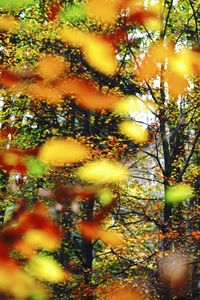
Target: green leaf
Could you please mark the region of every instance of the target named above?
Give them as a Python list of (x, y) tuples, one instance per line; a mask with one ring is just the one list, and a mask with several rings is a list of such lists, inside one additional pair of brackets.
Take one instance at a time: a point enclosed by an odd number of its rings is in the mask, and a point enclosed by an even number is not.
[(28, 174), (32, 176), (37, 177), (41, 176), (44, 172), (46, 168), (45, 164), (44, 164), (37, 159), (35, 158), (28, 158), (26, 161), (26, 165), (28, 170)]
[(172, 186), (167, 189), (166, 194), (166, 202), (171, 203), (179, 203), (185, 201), (189, 199), (193, 196), (193, 188), (188, 185), (184, 184), (178, 184), (173, 186)]
[(61, 13), (61, 17), (63, 17), (66, 21), (70, 21), (79, 20), (77, 21), (84, 20), (86, 18), (87, 14), (85, 6), (83, 3), (79, 3), (69, 6), (65, 7)]
[(107, 188), (103, 189), (99, 192), (98, 197), (99, 195), (99, 200), (101, 205), (104, 206), (108, 205), (112, 200), (113, 198), (113, 194), (111, 190), (109, 189), (105, 189)]

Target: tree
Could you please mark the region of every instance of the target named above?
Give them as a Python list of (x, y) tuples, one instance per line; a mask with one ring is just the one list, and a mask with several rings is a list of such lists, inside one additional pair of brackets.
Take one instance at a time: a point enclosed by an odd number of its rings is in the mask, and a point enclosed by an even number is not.
[[(102, 9), (102, 1), (23, 1), (19, 5), (13, 0), (9, 4), (2, 1), (0, 27), (2, 39), (2, 58), (1, 77), (2, 111), (1, 129), (2, 150), (0, 160), (2, 168), (2, 200), (2, 220), (5, 216), (1, 238), (6, 264), (1, 273), (6, 274), (18, 259), (22, 267), (15, 270), (19, 291), (12, 289), (8, 297), (35, 297), (33, 290), (37, 285), (30, 274), (51, 282), (56, 299), (88, 299), (111, 297), (109, 284), (114, 298), (127, 292), (133, 298), (139, 297), (132, 287), (137, 286), (144, 291), (148, 290), (148, 296), (163, 299), (171, 299), (189, 296), (194, 299), (198, 280), (197, 267), (197, 220), (198, 193), (193, 193), (199, 186), (197, 145), (199, 136), (198, 128), (199, 52), (198, 15), (200, 10), (193, 1), (168, 2), (151, 5), (150, 1), (103, 1), (107, 9)], [(42, 248), (55, 252), (54, 256), (65, 268), (65, 275), (60, 267), (48, 256), (43, 256)], [(46, 214), (47, 206), (53, 210), (54, 218), (62, 229), (62, 243), (57, 227)], [(5, 206), (19, 205), (10, 220)], [(57, 276), (49, 276), (38, 269), (47, 270), (51, 268)], [(190, 266), (194, 266), (190, 278), (186, 276)], [(25, 262), (30, 270), (21, 274)], [(67, 276), (69, 280), (63, 284), (57, 284)], [(172, 251), (182, 247), (184, 254)], [(30, 283), (29, 293), (25, 287), (26, 280)], [(188, 290), (183, 290), (183, 284), (188, 281)], [(118, 288), (111, 282), (118, 278)], [(39, 289), (40, 296), (45, 297), (43, 289)], [(2, 287), (11, 283), (3, 281)], [(175, 267), (181, 270), (177, 275)], [(28, 199), (21, 202), (16, 199)]]

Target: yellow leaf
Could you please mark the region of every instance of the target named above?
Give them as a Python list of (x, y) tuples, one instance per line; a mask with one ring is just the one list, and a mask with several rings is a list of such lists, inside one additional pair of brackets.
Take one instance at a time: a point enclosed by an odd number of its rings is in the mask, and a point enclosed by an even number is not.
[(194, 195), (194, 191), (192, 187), (186, 184), (180, 183), (181, 184), (177, 184), (168, 188), (166, 192), (166, 201), (172, 203), (177, 203), (182, 202), (189, 199)]
[(104, 159), (93, 162), (87, 163), (82, 167), (78, 169), (77, 174), (80, 178), (81, 180), (86, 181), (92, 183), (102, 184), (107, 183), (115, 183), (122, 180), (126, 179), (128, 175), (128, 170), (124, 167), (122, 167), (119, 163), (110, 161), (108, 160), (102, 160)]
[(102, 37), (98, 35), (94, 35), (80, 31), (75, 29), (71, 29), (65, 28), (62, 33), (60, 38), (65, 42), (77, 47), (81, 47), (86, 58), (91, 65), (101, 72), (110, 75), (114, 74), (116, 70), (117, 65), (115, 55), (115, 50), (111, 42)]
[(9, 32), (14, 33), (18, 30), (19, 30), (20, 27), (18, 23), (14, 17), (12, 16), (6, 15), (2, 15), (0, 18), (0, 32)]
[(32, 257), (29, 262), (28, 267), (29, 273), (34, 276), (44, 280), (56, 283), (61, 282), (65, 279), (66, 274), (60, 266), (52, 257), (39, 254)]
[(147, 142), (148, 138), (148, 134), (147, 130), (140, 125), (133, 121), (124, 121), (120, 123), (119, 128), (121, 132), (129, 138), (138, 143), (143, 143)]
[(98, 194), (99, 200), (101, 205), (104, 206), (109, 205), (107, 204), (111, 203), (112, 200), (114, 195), (113, 194), (111, 190), (106, 188), (101, 190), (100, 191)]
[(43, 162), (49, 164), (57, 166), (61, 166), (67, 163), (74, 163), (86, 158), (89, 154), (87, 148), (78, 142), (74, 140), (70, 139), (60, 139), (58, 140), (50, 140), (45, 143), (40, 149), (38, 158)]
[(88, 38), (84, 46), (84, 50), (86, 58), (90, 64), (100, 71), (100, 72), (104, 73), (108, 75), (113, 75), (116, 71), (117, 64), (116, 63), (115, 52), (113, 47), (111, 43), (108, 41), (99, 36), (88, 36)]
[(72, 28), (64, 28), (61, 33), (60, 37), (63, 42), (71, 44), (73, 46), (78, 47), (82, 47), (85, 42), (84, 40), (86, 36), (87, 39), (88, 33), (81, 32), (80, 30)]
[(115, 107), (114, 112), (115, 113), (119, 115), (125, 115), (143, 111), (147, 109), (147, 105), (146, 105), (136, 97), (134, 96), (130, 96), (126, 97), (117, 103)]
[(54, 250), (59, 246), (60, 242), (59, 238), (55, 236), (49, 234), (48, 232), (37, 229), (33, 229), (29, 230), (25, 233), (24, 238), (25, 243), (29, 244), (30, 245), (35, 249), (44, 248), (48, 250)]
[(186, 74), (192, 74), (193, 72), (192, 63), (191, 65), (192, 59), (192, 52), (190, 51), (182, 51), (182, 52), (175, 54), (170, 57), (169, 56), (169, 61), (170, 69), (177, 74), (181, 75)]
[(41, 288), (38, 283), (34, 282), (36, 281), (25, 272), (20, 269), (17, 265), (17, 263), (14, 267), (10, 262), (7, 263), (6, 261), (2, 262), (1, 260), (0, 275), (0, 291), (3, 291), (3, 293), (8, 293), (12, 295), (16, 299), (27, 299), (35, 294), (36, 296), (36, 292), (37, 290), (37, 295), (42, 297), (39, 299), (44, 299), (44, 292)]

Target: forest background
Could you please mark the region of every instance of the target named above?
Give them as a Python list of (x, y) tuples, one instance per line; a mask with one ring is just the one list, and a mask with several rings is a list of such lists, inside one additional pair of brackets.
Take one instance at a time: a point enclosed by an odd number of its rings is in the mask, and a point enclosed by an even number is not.
[(200, 7), (198, 1), (188, 0), (145, 1), (117, 0), (90, 0), (86, 1), (42, 0), (0, 1), (0, 127), (0, 218), (1, 222), (0, 245), (0, 299), (103, 299), (113, 300), (148, 299), (198, 299), (200, 282), (198, 250), (199, 230), (199, 120), (200, 62), (199, 27)]

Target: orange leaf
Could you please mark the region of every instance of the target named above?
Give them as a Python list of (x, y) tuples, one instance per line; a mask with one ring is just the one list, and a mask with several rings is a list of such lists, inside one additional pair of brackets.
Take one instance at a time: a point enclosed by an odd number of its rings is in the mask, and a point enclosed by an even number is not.
[(65, 63), (58, 57), (50, 55), (47, 56), (41, 59), (40, 60), (37, 66), (37, 70), (39, 75), (43, 78), (49, 80), (54, 80), (63, 74), (65, 70)]
[(101, 93), (96, 89), (95, 85), (88, 81), (84, 79), (78, 78), (68, 78), (58, 83), (57, 87), (61, 92), (61, 94), (71, 94), (77, 98), (77, 101), (79, 105), (85, 109), (94, 110), (98, 111), (103, 109), (108, 110), (112, 109), (119, 101), (120, 99), (119, 95), (111, 94), (106, 95)]
[(46, 85), (42, 82), (39, 82), (30, 84), (26, 87), (25, 88), (25, 93), (33, 98), (41, 101), (45, 101), (52, 104), (57, 103), (59, 103), (63, 101), (60, 91), (49, 85), (48, 86)]
[(174, 96), (183, 95), (185, 93), (189, 83), (188, 82), (188, 81), (183, 75), (172, 72), (167, 72), (165, 75), (165, 80), (167, 81), (169, 88), (170, 93), (174, 95)]
[(119, 0), (89, 0), (87, 7), (88, 15), (93, 18), (104, 23), (106, 23), (110, 24), (114, 23), (116, 16), (117, 18)]
[(90, 221), (83, 221), (78, 224), (78, 226), (79, 230), (83, 236), (86, 240), (100, 239), (101, 240), (107, 245), (113, 247), (122, 247), (124, 243), (123, 237), (115, 232), (111, 230), (105, 230), (100, 227), (97, 223)]
[(18, 75), (7, 70), (3, 68), (1, 69), (0, 70), (0, 85), (1, 85), (5, 88), (9, 88), (19, 85), (21, 81), (19, 76)]

